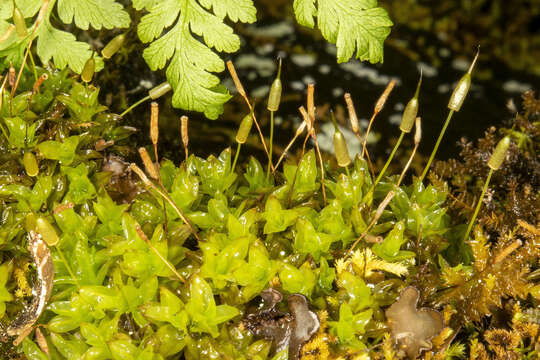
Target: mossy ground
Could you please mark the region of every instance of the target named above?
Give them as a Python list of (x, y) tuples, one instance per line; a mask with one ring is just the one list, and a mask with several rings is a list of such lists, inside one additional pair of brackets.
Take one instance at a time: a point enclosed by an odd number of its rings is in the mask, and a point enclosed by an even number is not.
[[(0, 156), (0, 307), (5, 356), (33, 359), (208, 359), (363, 358), (397, 359), (403, 357), (488, 359), (539, 357), (538, 307), (540, 299), (538, 205), (539, 101), (529, 92), (512, 129), (499, 129), (501, 135), (512, 134), (512, 146), (502, 169), (496, 173), (471, 238), (463, 240), (464, 231), (486, 174), (486, 163), (499, 136), (491, 130), (478, 146), (464, 145), (463, 159), (436, 164), (424, 184), (417, 180), (397, 187), (397, 175), (387, 174), (375, 188), (368, 162), (358, 157), (346, 170), (337, 166), (332, 156), (324, 156), (322, 170), (316, 153), (309, 144), (298, 162), (288, 162), (270, 176), (266, 176), (265, 159), (253, 159), (232, 169), (233, 152), (230, 148), (204, 159), (192, 154), (181, 164), (159, 158), (159, 179), (141, 181), (141, 176), (131, 171), (137, 147), (146, 147), (150, 154), (155, 153), (150, 141), (132, 142), (133, 127), (98, 103), (98, 88), (80, 83), (66, 71), (38, 70), (49, 75), (38, 92), (32, 93), (32, 74), (24, 77), (12, 100), (7, 89), (2, 94)], [(249, 315), (262, 316), (269, 325), (282, 324), (287, 332), (301, 320), (286, 301), (296, 294), (304, 295), (318, 319), (319, 329), (301, 350), (275, 351), (280, 334), (258, 339), (248, 328)], [(54, 267), (54, 286), (39, 320), (14, 329), (12, 323), (33, 298), (29, 288), (41, 282), (27, 247), (36, 237), (48, 242)], [(269, 308), (258, 308), (262, 291), (271, 287), (285, 299)], [(21, 333), (19, 346), (10, 345), (15, 338), (5, 336), (6, 329)], [(32, 153), (39, 168), (37, 174), (23, 155)], [(403, 306), (407, 316), (396, 316), (387, 309)], [(385, 208), (380, 205), (391, 191), (395, 194)], [(435, 334), (415, 328), (424, 322)], [(358, 246), (349, 254), (350, 245), (360, 238)], [(52, 225), (52, 233), (37, 223)]]

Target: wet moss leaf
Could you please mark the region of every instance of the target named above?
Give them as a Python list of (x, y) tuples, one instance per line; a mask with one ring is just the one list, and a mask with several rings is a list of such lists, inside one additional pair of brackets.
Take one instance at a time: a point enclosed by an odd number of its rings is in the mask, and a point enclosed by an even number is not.
[(398, 222), (384, 239), (383, 242), (373, 245), (372, 250), (378, 256), (387, 261), (399, 261), (414, 257), (415, 253), (410, 251), (400, 250), (400, 248), (403, 244), (407, 242), (407, 238), (404, 235), (405, 226), (404, 222)]
[(19, 200), (17, 207), (22, 211), (38, 211), (47, 200), (52, 192), (53, 185), (52, 176), (39, 175), (38, 179), (31, 190), (25, 186), (16, 184), (4, 186), (0, 186), (0, 195), (9, 195), (13, 196)]
[(333, 241), (337, 240), (337, 237), (323, 233), (317, 232), (312, 224), (309, 220), (299, 219), (296, 225), (296, 231), (295, 238), (293, 243), (295, 250), (304, 255), (312, 255), (315, 261), (318, 263), (322, 255), (327, 253)]
[[(85, 86), (80, 83), (74, 83), (69, 95), (65, 94), (59, 94), (56, 98), (67, 106), (73, 119), (77, 122), (84, 123), (91, 122), (94, 116), (106, 110), (108, 108), (100, 104), (98, 100), (100, 89), (92, 86)], [(96, 64), (96, 70), (98, 69)]]
[(101, 223), (99, 227), (107, 229), (100, 232), (100, 233), (105, 235), (114, 234), (120, 235), (122, 231), (122, 216), (129, 206), (128, 204), (120, 205), (116, 204), (105, 191), (100, 191), (98, 194), (97, 201), (93, 203), (93, 208)]
[(315, 286), (317, 278), (307, 261), (298, 268), (285, 263), (279, 273), (279, 277), (284, 290), (290, 293), (299, 293), (309, 297)]
[(337, 284), (341, 292), (345, 295), (352, 310), (352, 311), (356, 312), (364, 309), (372, 304), (371, 291), (370, 289), (361, 278), (347, 271), (342, 271), (344, 272), (338, 273)]
[(404, 188), (392, 187), (396, 194), (390, 204), (392, 209), (399, 219), (404, 220), (407, 227), (416, 237), (422, 228), (422, 236), (442, 235), (448, 230), (450, 221), (444, 204), (446, 200), (446, 193), (437, 189), (431, 185), (424, 187), (421, 181), (416, 180), (410, 187), (403, 189)]
[(4, 120), (6, 126), (9, 133), (8, 141), (11, 147), (18, 149), (22, 149), (26, 147), (31, 147), (35, 145), (35, 139), (34, 139), (37, 123), (35, 122), (31, 124), (24, 120), (19, 117), (5, 117)]
[(96, 190), (93, 184), (88, 177), (88, 168), (83, 164), (79, 164), (76, 168), (63, 166), (62, 170), (67, 176), (69, 180), (69, 189), (67, 194), (72, 201), (76, 204), (81, 204), (89, 200), (93, 199), (96, 193)]
[(218, 158), (212, 155), (205, 160), (200, 158), (195, 158), (195, 164), (197, 171), (200, 176), (201, 188), (204, 193), (214, 196), (219, 193), (224, 193), (229, 189), (236, 179), (237, 175), (231, 171), (231, 149), (226, 149), (220, 154)]
[(264, 188), (270, 185), (266, 179), (265, 172), (261, 164), (256, 158), (252, 156), (249, 161), (244, 176), (249, 185), (249, 191), (256, 191)]
[[(292, 199), (296, 201), (302, 200), (306, 198), (319, 188), (319, 184), (317, 181), (317, 175), (316, 156), (314, 150), (310, 150), (303, 157), (298, 167), (294, 165), (286, 164), (284, 167), (284, 174), (287, 183), (283, 197), (288, 196), (289, 191), (293, 190)], [(281, 194), (276, 196), (281, 199)]]
[(233, 318), (239, 314), (239, 310), (233, 306), (225, 305), (216, 305), (210, 285), (199, 276), (194, 276), (190, 283), (190, 297), (189, 301), (186, 305), (186, 311), (190, 318), (191, 323), (190, 327), (191, 331), (207, 333), (216, 338), (219, 334), (218, 325)]
[(27, 337), (22, 341), (21, 346), (22, 351), (29, 360), (48, 360), (49, 358), (39, 347), (39, 346)]
[(221, 288), (224, 286), (226, 281), (232, 281), (234, 278), (233, 272), (245, 263), (244, 259), (247, 255), (250, 242), (250, 238), (246, 236), (238, 238), (232, 241), (225, 240), (225, 243), (221, 242), (219, 234), (210, 237), (209, 241), (200, 245), (203, 253), (204, 263), (201, 268), (201, 275), (207, 278), (211, 278), (216, 287)]
[(365, 348), (365, 345), (357, 337), (357, 335), (361, 335), (365, 332), (365, 327), (371, 319), (373, 313), (371, 309), (354, 314), (348, 303), (344, 303), (340, 305), (339, 314), (339, 321), (328, 322), (332, 332), (337, 335), (341, 343), (350, 345), (356, 348)]
[(176, 328), (183, 331), (187, 331), (188, 320), (188, 315), (184, 309), (184, 303), (174, 294), (169, 290), (161, 286), (160, 291), (160, 303), (147, 303), (142, 307), (142, 311), (145, 317), (155, 321), (168, 322)]
[[(184, 167), (180, 167), (172, 183), (170, 196), (183, 211), (188, 211), (195, 201), (197, 200), (199, 192), (199, 181), (197, 177), (190, 174)], [(176, 218), (178, 216), (172, 208), (168, 212), (172, 218)]]
[(295, 223), (298, 216), (297, 212), (293, 210), (283, 209), (278, 199), (274, 196), (270, 196), (267, 201), (265, 207), (265, 211), (262, 216), (266, 221), (264, 228), (264, 233), (267, 234), (279, 232), (286, 230), (287, 228)]
[(266, 287), (268, 283), (273, 277), (277, 271), (278, 267), (278, 262), (271, 260), (265, 246), (261, 241), (257, 239), (251, 245), (249, 249), (248, 262), (234, 271), (234, 277), (237, 283), (245, 287), (242, 290), (242, 297), (243, 301), (248, 301), (257, 295)]
[(47, 141), (41, 142), (38, 146), (38, 148), (43, 157), (47, 159), (56, 160), (60, 161), (61, 164), (66, 165), (70, 165), (73, 161), (75, 157), (75, 152), (80, 140), (79, 136), (72, 136), (67, 138), (63, 142), (55, 141)]

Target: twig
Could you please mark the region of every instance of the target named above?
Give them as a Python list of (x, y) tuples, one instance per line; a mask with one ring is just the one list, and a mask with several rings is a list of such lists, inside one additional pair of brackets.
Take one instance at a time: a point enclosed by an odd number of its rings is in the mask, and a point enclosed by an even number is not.
[(347, 255), (351, 255), (354, 249), (362, 239), (366, 236), (368, 232), (375, 224), (382, 215), (383, 212), (390, 202), (395, 195), (395, 190), (394, 192), (393, 190), (388, 192), (385, 198), (379, 205), (376, 211), (375, 215), (373, 219), (366, 229), (360, 236), (353, 244), (350, 248)]
[(201, 240), (198, 234), (189, 220), (185, 216), (182, 211), (170, 197), (170, 196), (161, 189), (157, 187), (154, 183), (152, 183), (140, 168), (136, 164), (132, 163), (130, 165), (130, 169), (134, 171), (139, 177), (143, 182), (144, 184), (155, 191), (172, 206), (184, 223), (189, 227), (191, 232), (199, 242)]
[(186, 283), (186, 280), (180, 275), (176, 269), (168, 260), (163, 257), (159, 251), (155, 248), (141, 228), (138, 224), (137, 225), (136, 223), (135, 228), (139, 236), (140, 237), (146, 242), (149, 247), (166, 265), (178, 278), (181, 282)]

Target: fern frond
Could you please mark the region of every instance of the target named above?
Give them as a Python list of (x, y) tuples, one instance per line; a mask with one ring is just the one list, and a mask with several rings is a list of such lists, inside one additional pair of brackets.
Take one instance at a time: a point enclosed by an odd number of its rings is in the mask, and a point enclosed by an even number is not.
[(216, 52), (232, 53), (240, 48), (240, 40), (231, 27), (223, 22), (226, 16), (231, 20), (251, 23), (256, 20), (256, 11), (251, 0), (228, 1), (206, 0), (166, 0), (158, 2), (140, 1), (135, 4), (138, 9), (146, 8), (150, 13), (143, 16), (138, 27), (138, 34), (142, 42), (152, 42), (142, 55), (152, 70), (163, 69), (167, 64), (167, 79), (174, 89), (173, 106), (187, 110), (203, 112), (209, 119), (216, 119), (223, 111), (223, 104), (231, 98), (225, 88), (220, 85), (220, 80), (214, 73), (222, 72), (225, 68), (224, 62)]

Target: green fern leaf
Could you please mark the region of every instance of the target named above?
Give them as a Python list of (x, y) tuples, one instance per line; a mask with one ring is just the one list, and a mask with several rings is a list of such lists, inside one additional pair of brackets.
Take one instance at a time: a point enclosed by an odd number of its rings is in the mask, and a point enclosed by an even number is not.
[[(209, 119), (214, 119), (223, 112), (223, 104), (231, 97), (220, 84), (219, 79), (215, 74), (224, 70), (224, 61), (213, 51), (232, 53), (240, 48), (240, 38), (233, 33), (233, 29), (222, 21), (226, 15), (233, 21), (255, 22), (255, 9), (251, 0), (202, 0), (198, 2), (194, 0), (168, 0), (157, 2), (150, 0), (139, 0), (133, 3), (136, 8), (145, 8), (150, 12), (142, 18), (138, 28), (139, 38), (144, 42), (154, 41), (144, 51), (143, 56), (152, 70), (162, 69), (169, 63), (166, 71), (167, 79), (174, 89), (173, 105), (182, 109), (203, 112)], [(163, 36), (161, 32), (172, 26)], [(202, 38), (203, 42), (196, 39), (195, 35)]]
[[(54, 2), (50, 2), (45, 17), (36, 30), (37, 44), (36, 51), (41, 60), (45, 64), (52, 60), (57, 68), (62, 69), (67, 66), (75, 72), (80, 73), (85, 63), (93, 54), (89, 44), (78, 41), (72, 33), (53, 28), (49, 18), (53, 15)], [(84, 30), (88, 29), (90, 25), (95, 29), (119, 27), (129, 27), (130, 19), (128, 13), (124, 10), (122, 5), (112, 0), (58, 0), (56, 9), (61, 20), (68, 24), (74, 21), (76, 26)], [(24, 52), (28, 45), (32, 36), (20, 38), (15, 32), (0, 44), (0, 71), (11, 63), (17, 66), (21, 65)], [(34, 17), (43, 4), (43, 0), (17, 0), (16, 4), (26, 18)], [(0, 4), (0, 33), (4, 33), (9, 25), (7, 20), (11, 19), (13, 11), (13, 1), (5, 1)], [(101, 57), (95, 55), (96, 65), (96, 71), (100, 71), (103, 67), (103, 61)]]
[(317, 17), (317, 25), (325, 39), (337, 45), (337, 58), (339, 63), (346, 62), (356, 53), (356, 58), (363, 60), (368, 60), (372, 63), (383, 62), (383, 43), (390, 32), (390, 28), (393, 24), (385, 10), (377, 5), (377, 0), (294, 0), (294, 6), (295, 14), (298, 22), (303, 25), (314, 28), (314, 17)]
[[(17, 6), (22, 13), (24, 17), (31, 17), (35, 15), (39, 9), (43, 1), (37, 0), (16, 0), (15, 2)], [(13, 13), (13, 1), (2, 1), (0, 5), (0, 19), (5, 20), (11, 18)]]
[[(74, 71), (80, 74), (86, 61), (93, 55), (89, 45), (84, 42), (77, 41), (74, 35), (68, 32), (62, 31), (55, 28), (51, 25), (47, 18), (39, 29), (36, 51), (42, 62), (46, 64), (52, 59), (57, 68), (62, 69), (68, 66)], [(101, 57), (95, 56), (96, 64), (96, 71), (100, 71), (103, 67), (103, 61)]]
[(129, 26), (130, 20), (128, 13), (124, 10), (122, 5), (112, 0), (58, 0), (57, 10), (60, 18), (64, 23), (69, 24), (74, 22), (77, 27), (84, 30), (88, 30), (89, 25), (98, 30), (102, 28), (111, 29), (117, 27), (124, 28)]
[(315, 6), (315, 0), (294, 0), (293, 6), (296, 17), (299, 24), (306, 26), (313, 29), (315, 25), (314, 18), (316, 16), (317, 10)]

